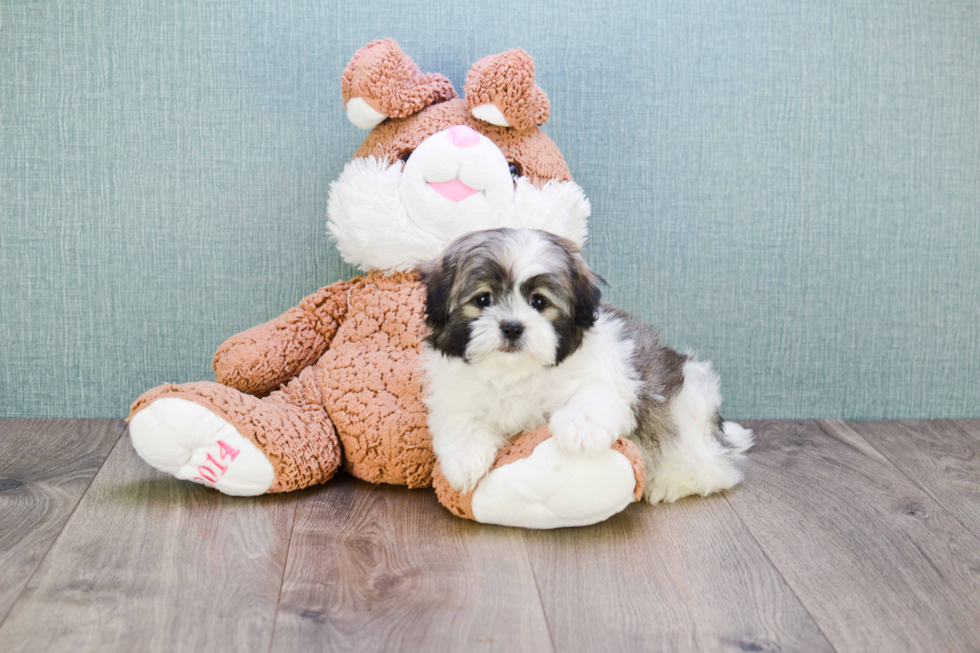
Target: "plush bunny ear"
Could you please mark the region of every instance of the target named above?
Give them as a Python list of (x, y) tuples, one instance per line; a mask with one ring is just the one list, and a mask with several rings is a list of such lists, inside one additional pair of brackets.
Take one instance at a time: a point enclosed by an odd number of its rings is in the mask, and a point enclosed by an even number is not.
[(521, 130), (544, 124), (550, 115), (550, 102), (542, 89), (535, 84), (533, 59), (523, 49), (513, 49), (500, 54), (483, 58), (472, 67), (467, 76), (464, 88), (468, 107), (474, 117), (495, 125)]
[(364, 129), (371, 129), (389, 117), (402, 118), (414, 114), (429, 105), (456, 98), (456, 94), (448, 78), (436, 73), (423, 74), (415, 63), (390, 39), (376, 40), (357, 51), (345, 69), (342, 78), (342, 93), (348, 118), (357, 126)]

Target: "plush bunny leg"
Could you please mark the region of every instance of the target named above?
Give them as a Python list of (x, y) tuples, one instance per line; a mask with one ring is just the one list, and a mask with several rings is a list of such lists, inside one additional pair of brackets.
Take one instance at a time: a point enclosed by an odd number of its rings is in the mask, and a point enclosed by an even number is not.
[(332, 476), (340, 464), (340, 446), (332, 425), (322, 405), (322, 395), (316, 380), (316, 368), (310, 366), (283, 388), (261, 399), (217, 383), (204, 382), (161, 386), (145, 393), (134, 403), (129, 417), (131, 438), (136, 451), (148, 464), (175, 477), (204, 484), (230, 495), (247, 496), (288, 491), (324, 482)]
[(458, 494), (436, 468), (433, 481), (440, 502), (457, 516), (485, 523), (540, 529), (590, 525), (605, 520), (641, 497), (645, 481), (644, 465), (639, 450), (630, 442), (620, 439), (607, 451), (597, 455), (585, 456), (567, 453), (556, 444), (546, 426), (520, 436), (499, 452), (491, 471), (480, 482), (474, 491), (465, 495)]

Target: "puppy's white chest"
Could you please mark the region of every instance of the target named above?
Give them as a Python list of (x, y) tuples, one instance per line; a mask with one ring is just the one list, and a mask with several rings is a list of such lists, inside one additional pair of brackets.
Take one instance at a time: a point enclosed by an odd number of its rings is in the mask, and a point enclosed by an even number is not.
[(473, 383), (473, 398), (475, 411), (483, 422), (501, 434), (507, 436), (534, 429), (546, 424), (551, 413), (563, 404), (567, 399), (558, 391), (547, 370), (522, 379), (496, 379), (492, 381), (480, 379)]

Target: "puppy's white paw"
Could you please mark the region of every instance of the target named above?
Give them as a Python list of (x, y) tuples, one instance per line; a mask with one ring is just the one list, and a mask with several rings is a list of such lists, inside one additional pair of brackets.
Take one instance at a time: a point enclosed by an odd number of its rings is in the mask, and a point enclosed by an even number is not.
[(479, 482), (489, 471), (496, 457), (496, 448), (471, 443), (458, 448), (450, 454), (439, 459), (439, 466), (446, 479), (453, 488), (461, 494), (466, 494), (473, 490)]
[(560, 409), (554, 413), (549, 421), (549, 427), (553, 437), (558, 445), (566, 452), (589, 456), (597, 455), (610, 448), (619, 436), (604, 425), (590, 417), (589, 414), (577, 408), (568, 406)]

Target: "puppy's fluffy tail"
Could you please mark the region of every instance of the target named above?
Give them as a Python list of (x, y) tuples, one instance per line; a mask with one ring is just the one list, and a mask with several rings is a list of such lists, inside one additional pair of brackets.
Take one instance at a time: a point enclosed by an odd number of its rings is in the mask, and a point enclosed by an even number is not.
[(735, 453), (742, 454), (749, 450), (754, 444), (753, 430), (744, 428), (740, 424), (730, 421), (724, 421), (721, 426), (721, 430), (724, 441)]
[(713, 429), (716, 437), (727, 449), (727, 456), (736, 458), (752, 447), (754, 443), (752, 430), (744, 428), (740, 424), (730, 421), (724, 421), (718, 413), (722, 400), (720, 389), (720, 379), (709, 362), (697, 360), (696, 355), (689, 351), (683, 369), (685, 384), (697, 389), (696, 400), (688, 396), (688, 401), (694, 401), (698, 412), (703, 415), (712, 415), (714, 420)]

